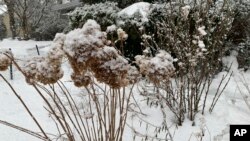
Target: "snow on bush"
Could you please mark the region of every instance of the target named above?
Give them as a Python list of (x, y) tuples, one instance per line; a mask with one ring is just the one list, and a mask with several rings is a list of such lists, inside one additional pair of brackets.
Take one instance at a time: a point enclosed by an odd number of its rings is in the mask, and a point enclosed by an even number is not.
[(96, 20), (101, 26), (103, 31), (106, 27), (111, 25), (116, 23), (115, 22), (115, 21), (117, 14), (120, 10), (117, 6), (117, 3), (111, 2), (104, 2), (106, 3), (101, 3), (90, 5), (87, 4), (82, 7), (78, 7), (73, 11), (68, 14), (70, 19), (70, 23), (73, 28), (77, 28), (82, 26), (88, 19), (92, 19)]
[(106, 31), (107, 33), (111, 33), (115, 32), (117, 28), (116, 25), (112, 24), (114, 25), (108, 26)]
[(8, 69), (8, 68), (11, 63), (11, 59), (9, 57), (13, 56), (12, 55), (12, 53), (10, 51), (6, 50), (0, 50), (0, 71), (4, 71)]
[[(137, 2), (139, 3), (135, 3), (131, 5), (126, 8), (125, 8), (118, 13), (118, 17), (122, 18), (126, 17), (124, 18), (131, 18), (131, 19), (135, 18), (135, 21), (136, 20), (143, 22), (148, 22), (148, 18), (147, 17), (150, 10), (150, 5), (152, 4), (145, 2)], [(135, 15), (140, 15), (137, 17), (135, 17), (137, 16)], [(138, 18), (137, 20), (136, 18), (137, 18)]]
[(189, 5), (185, 5), (187, 6), (181, 7), (181, 15), (184, 20), (187, 20), (188, 18), (189, 13), (191, 8)]

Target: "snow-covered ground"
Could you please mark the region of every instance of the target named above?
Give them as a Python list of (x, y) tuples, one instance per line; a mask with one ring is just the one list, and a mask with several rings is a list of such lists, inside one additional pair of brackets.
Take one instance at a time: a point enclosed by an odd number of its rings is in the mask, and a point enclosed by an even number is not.
[[(229, 141), (229, 124), (250, 124), (250, 110), (240, 94), (240, 91), (248, 96), (248, 103), (249, 101), (250, 94), (242, 82), (244, 82), (242, 75), (244, 75), (246, 85), (250, 86), (250, 71), (239, 73), (240, 71), (233, 75), (233, 76), (224, 92), (220, 98), (213, 112), (209, 113), (207, 109), (204, 115), (198, 114), (195, 120), (195, 126), (192, 126), (192, 122), (187, 119), (184, 122), (182, 126), (177, 126), (173, 124), (173, 115), (170, 111), (167, 115), (168, 126), (172, 125), (169, 131), (173, 134), (174, 141), (197, 141), (198, 136), (203, 129), (205, 136), (203, 137), (203, 141)], [(33, 87), (27, 85), (23, 76), (14, 68), (13, 75), (14, 73), (14, 80), (10, 80), (9, 71), (1, 72), (0, 73), (4, 75), (16, 90), (18, 94), (22, 97), (35, 116), (41, 124), (45, 131), (51, 133), (55, 133), (56, 129), (55, 125), (44, 108), (44, 102), (36, 93)], [(37, 127), (32, 120), (6, 83), (0, 78), (0, 120), (7, 121), (22, 127), (39, 132)], [(14, 55), (21, 61), (26, 58), (26, 59), (37, 55), (35, 45), (38, 45), (41, 55), (45, 54), (49, 49), (51, 42), (21, 41), (6, 39), (0, 42), (0, 49), (7, 49), (11, 48)], [(162, 122), (162, 115), (159, 107), (148, 107), (143, 97), (135, 93), (135, 97), (143, 113), (148, 116), (140, 116), (144, 120), (150, 122), (156, 126), (160, 126)], [(31, 136), (11, 128), (4, 125), (0, 124), (0, 141), (34, 141), (38, 140)], [(128, 119), (128, 125), (135, 128), (139, 132), (151, 133), (154, 132), (154, 128), (150, 129), (147, 132), (145, 124), (140, 125), (139, 118), (130, 116)], [(208, 97), (208, 105), (211, 103), (216, 86), (219, 84), (220, 79), (225, 72), (222, 72), (216, 76)], [(63, 64), (63, 68), (65, 75), (62, 81), (69, 81), (69, 76), (71, 71), (67, 63)], [(133, 132), (128, 128), (126, 128), (125, 136), (126, 140), (124, 141), (133, 141)], [(236, 60), (231, 57), (226, 59), (230, 60)], [(136, 140), (140, 140), (138, 137)]]
[[(0, 111), (0, 120), (7, 121), (12, 123), (32, 130), (39, 131), (37, 127), (32, 120), (21, 104), (19, 100), (15, 97), (13, 93), (6, 83), (5, 84), (1, 78), (0, 83), (0, 104), (1, 102)], [(10, 76), (9, 71), (2, 72), (0, 73), (4, 75), (17, 91), (17, 92), (24, 100), (35, 116), (43, 125), (48, 131), (54, 131), (51, 127), (53, 124), (49, 118), (47, 113), (44, 109), (44, 105), (42, 99), (39, 98), (39, 96), (34, 94), (35, 90), (31, 87), (27, 85), (23, 76), (14, 68), (13, 69), (14, 80), (10, 80)], [(20, 59), (27, 58), (37, 55), (35, 45), (42, 46), (47, 46), (52, 42), (45, 42), (25, 41), (21, 41), (6, 39), (0, 42), (0, 49), (7, 49), (11, 48), (12, 51), (15, 56)], [(38, 140), (31, 136), (23, 133), (14, 129), (7, 127), (3, 125), (0, 125), (0, 141), (17, 141)], [(43, 52), (41, 49), (41, 53)]]

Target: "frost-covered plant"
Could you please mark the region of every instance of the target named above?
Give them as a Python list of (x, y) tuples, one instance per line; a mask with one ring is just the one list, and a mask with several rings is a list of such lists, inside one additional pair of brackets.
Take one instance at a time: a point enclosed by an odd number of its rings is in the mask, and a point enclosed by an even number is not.
[[(128, 111), (130, 104), (130, 98), (133, 92), (132, 90), (140, 75), (138, 71), (135, 67), (130, 65), (126, 59), (115, 48), (111, 46), (111, 41), (107, 40), (106, 33), (101, 31), (100, 25), (95, 20), (88, 20), (81, 29), (76, 29), (66, 34), (57, 34), (51, 46), (51, 50), (44, 56), (32, 58), (26, 61), (22, 67), (18, 64), (13, 56), (6, 53), (0, 54), (0, 63), (4, 62), (9, 59), (25, 77), (28, 83), (35, 88), (36, 91), (46, 103), (46, 109), (57, 125), (59, 135), (55, 138), (71, 141), (81, 140), (82, 141), (122, 141), (127, 119)], [(73, 70), (71, 77), (76, 87), (84, 89), (84, 93), (83, 97), (87, 99), (87, 107), (81, 108), (76, 103), (76, 101), (63, 83), (59, 80), (63, 75), (61, 68), (62, 60), (65, 56), (67, 58)], [(41, 131), (41, 134), (30, 131), (7, 122), (0, 121), (0, 123), (17, 129), (32, 135), (43, 140), (52, 140), (52, 135), (45, 133), (43, 129), (25, 103), (1, 73), (0, 76), (9, 86), (28, 112)], [(126, 40), (127, 34), (121, 29), (118, 30), (120, 40)], [(67, 104), (64, 103), (65, 99), (62, 98), (61, 95), (65, 96)], [(79, 105), (86, 104), (83, 101)]]
[(11, 59), (7, 56), (12, 56), (12, 53), (8, 50), (0, 50), (0, 71), (4, 71), (7, 70), (11, 63)]
[(143, 55), (139, 55), (135, 57), (136, 59), (136, 63), (139, 67), (141, 73), (149, 78), (150, 81), (157, 85), (158, 85), (163, 81), (169, 81), (175, 70), (174, 66), (173, 65), (173, 59), (170, 54), (169, 54), (163, 50), (160, 50), (158, 54), (157, 53), (155, 57), (147, 57)]
[(97, 21), (101, 26), (102, 30), (106, 29), (106, 27), (111, 25), (114, 24), (115, 24), (115, 20), (117, 15), (117, 11), (118, 13), (120, 9), (117, 7), (117, 3), (111, 2), (105, 2), (103, 3), (93, 4), (91, 5), (87, 4), (82, 7), (79, 7), (77, 8), (73, 11), (68, 14), (70, 19), (70, 23), (73, 28), (75, 28), (82, 27), (85, 22), (89, 19), (93, 19)]
[(239, 66), (240, 68), (244, 68), (245, 70), (249, 69), (250, 63), (249, 55), (250, 53), (249, 49), (250, 43), (250, 1), (248, 0), (243, 0), (241, 1), (236, 1), (235, 17), (232, 26), (232, 30), (231, 28), (228, 41), (228, 45), (232, 48), (229, 49), (238, 51), (239, 55), (237, 57), (238, 63), (239, 61)]
[(62, 36), (58, 36), (54, 39), (51, 50), (48, 52), (47, 56), (41, 57), (35, 57), (30, 59), (26, 61), (23, 67), (23, 71), (26, 77), (26, 81), (29, 83), (34, 83), (35, 81), (40, 82), (46, 85), (47, 84), (51, 84), (55, 83), (60, 79), (63, 77), (63, 72), (61, 68), (62, 59), (64, 54), (62, 50), (63, 42), (63, 38), (60, 37)]
[(250, 54), (250, 36), (244, 40), (246, 41), (244, 42), (243, 42), (238, 45), (238, 50), (237, 48), (239, 55), (238, 54), (237, 59), (239, 63), (240, 66), (238, 67), (243, 68), (246, 70), (248, 70), (250, 67), (250, 56), (249, 58)]
[[(143, 38), (144, 44), (148, 48), (148, 53), (154, 56), (160, 48), (170, 53), (173, 58), (173, 62), (176, 70), (173, 77), (175, 79), (169, 83), (162, 83), (157, 86), (161, 92), (161, 96), (157, 95), (156, 96), (160, 105), (170, 107), (170, 109), (176, 116), (178, 125), (181, 125), (185, 117), (185, 113), (187, 113), (189, 119), (194, 120), (195, 116), (201, 109), (203, 114), (206, 104), (206, 97), (214, 75), (220, 70), (221, 64), (221, 59), (228, 48), (226, 48), (224, 43), (231, 28), (234, 16), (234, 6), (231, 2), (226, 0), (213, 2), (196, 0), (198, 1), (175, 1), (167, 2), (163, 5), (154, 5), (149, 15), (149, 22), (145, 25)], [(201, 99), (204, 97), (205, 99), (202, 103)], [(227, 81), (227, 79), (223, 79), (220, 81)], [(219, 85), (218, 90), (223, 86)]]
[[(91, 71), (99, 82), (103, 82), (107, 84), (113, 88), (119, 88), (125, 86), (129, 84), (127, 79), (128, 73), (129, 68), (131, 67), (126, 59), (123, 58), (114, 47), (108, 46), (112, 43), (107, 39), (106, 33), (102, 32), (100, 26), (96, 22), (92, 20), (88, 20), (84, 25), (82, 29), (77, 29), (70, 32), (65, 36), (64, 46), (64, 50), (69, 60), (74, 72), (72, 79), (76, 77), (74, 75), (85, 75), (89, 71)], [(118, 29), (119, 37), (125, 40), (127, 36), (125, 32), (121, 29)]]
[(235, 45), (237, 45), (244, 42), (250, 35), (249, 25), (250, 21), (250, 1), (248, 0), (240, 0), (235, 2), (236, 4), (235, 15), (234, 20), (232, 26), (232, 28), (230, 32), (228, 41), (234, 44)]

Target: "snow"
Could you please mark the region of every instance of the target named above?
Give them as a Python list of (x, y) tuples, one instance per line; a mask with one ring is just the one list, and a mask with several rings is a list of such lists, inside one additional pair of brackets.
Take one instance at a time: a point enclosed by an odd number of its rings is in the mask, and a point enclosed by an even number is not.
[(181, 14), (184, 20), (186, 20), (188, 17), (191, 7), (189, 5), (185, 5), (187, 6), (181, 7)]
[[(47, 111), (43, 109), (44, 104), (42, 99), (36, 94), (35, 89), (27, 85), (23, 76), (14, 67), (13, 70), (14, 80), (10, 80), (9, 71), (0, 72), (10, 83), (15, 88), (17, 93), (21, 96), (27, 105), (34, 114), (34, 115), (43, 125), (41, 126), (47, 130), (45, 131), (53, 133), (57, 130), (54, 128), (54, 124), (49, 117)], [(6, 83), (3, 82), (2, 78), (0, 78), (0, 104), (1, 102), (0, 111), (0, 120), (4, 120), (25, 128), (39, 132), (40, 131), (28, 114), (21, 103), (14, 95), (14, 94)], [(28, 58), (31, 56), (37, 56), (37, 53), (30, 50), (36, 50), (35, 45), (41, 46), (50, 44), (50, 41), (41, 42), (31, 41), (22, 41), (7, 39), (0, 42), (0, 50), (7, 49), (11, 48), (13, 53), (20, 59)], [(7, 141), (25, 141), (30, 140), (35, 141), (39, 141), (39, 140), (31, 136), (16, 130), (0, 124), (0, 140)], [(47, 48), (42, 48), (40, 52), (46, 52)]]
[(106, 32), (108, 33), (112, 33), (117, 30), (115, 29), (117, 28), (116, 25), (110, 25), (112, 26), (108, 26)]
[[(174, 115), (169, 111), (167, 111), (167, 122), (168, 126), (171, 126), (170, 131), (173, 135), (173, 141), (183, 141), (185, 140), (196, 141), (202, 130), (205, 134), (202, 141), (229, 141), (229, 124), (250, 124), (250, 110), (247, 106), (242, 97), (241, 92), (245, 95), (249, 96), (249, 92), (246, 88), (246, 86), (250, 86), (250, 71), (242, 72), (238, 69), (238, 65), (236, 61), (237, 53), (233, 52), (230, 56), (223, 59), (225, 66), (231, 66), (231, 69), (237, 72), (230, 81), (227, 88), (226, 88), (218, 102), (213, 112), (209, 113), (207, 109), (204, 115), (198, 114), (195, 120), (195, 126), (192, 126), (193, 122), (192, 122), (186, 118), (182, 126), (175, 126)], [(57, 130), (55, 125), (44, 108), (45, 104), (41, 98), (37, 94), (32, 86), (27, 85), (23, 76), (14, 68), (14, 80), (9, 80), (9, 71), (0, 72), (13, 86), (26, 103), (27, 105), (41, 124), (47, 133), (56, 133)], [(4, 120), (35, 131), (40, 132), (38, 128), (34, 123), (6, 83), (0, 78), (0, 120)], [(146, 115), (139, 115), (137, 116), (129, 115), (127, 124), (140, 133), (144, 133), (149, 135), (153, 133), (155, 128), (150, 128), (147, 130), (145, 123), (140, 125), (140, 118), (157, 126), (161, 126), (163, 121), (160, 107), (154, 106), (150, 107), (146, 104), (145, 97), (141, 96), (139, 91), (136, 90), (134, 96), (142, 111)], [(20, 63), (26, 59), (37, 56), (35, 46), (36, 45), (45, 47), (39, 49), (43, 55), (51, 50), (51, 41), (38, 42), (30, 40), (28, 41), (22, 41), (7, 39), (0, 41), (0, 49), (12, 49), (14, 55), (18, 58)], [(39, 141), (36, 138), (16, 130), (0, 124), (0, 141)], [(209, 105), (212, 101), (216, 88), (222, 77), (227, 72), (220, 72), (214, 79), (207, 100)], [(71, 71), (68, 64), (64, 62), (63, 67), (65, 74), (61, 81), (67, 82), (70, 77)], [(127, 127), (123, 137), (128, 141), (132, 141), (134, 132), (128, 127)], [(158, 55), (158, 58), (152, 59), (152, 63), (156, 64), (158, 63), (157, 67), (161, 67), (159, 63), (163, 63), (160, 59), (166, 53), (162, 52)], [(75, 90), (71, 83), (67, 83), (68, 88), (77, 95), (78, 90)], [(113, 51), (113, 49), (109, 47), (105, 47), (106, 52)], [(157, 136), (165, 138), (166, 133)], [(170, 62), (173, 61), (170, 57), (165, 56)], [(109, 66), (116, 62), (110, 62)], [(139, 110), (136, 106), (133, 110)], [(136, 141), (142, 140), (137, 137)], [(147, 83), (143, 81), (138, 84)], [(113, 69), (119, 66), (114, 65)], [(248, 102), (250, 101), (247, 97)]]
[(198, 30), (198, 31), (201, 36), (205, 36), (207, 34), (205, 30), (204, 31), (205, 27), (206, 26), (201, 26), (203, 27), (199, 27)]
[(7, 10), (7, 9), (6, 5), (0, 5), (0, 15), (4, 14)]
[(139, 12), (142, 16), (142, 21), (148, 21), (147, 16), (150, 11), (150, 5), (152, 4), (145, 2), (137, 2), (139, 3), (135, 3), (122, 10), (117, 14), (121, 16), (124, 15), (126, 15), (130, 17), (131, 17), (137, 12)]
[(203, 41), (199, 40), (198, 42), (198, 46), (201, 48), (205, 48), (205, 45)]
[(30, 56), (29, 57), (37, 55), (37, 52), (35, 47), (37, 44), (39, 48), (43, 48), (40, 52), (41, 54), (45, 54), (47, 51), (45, 47), (49, 46), (51, 43), (51, 41), (39, 41), (39, 42), (31, 40), (27, 41), (21, 41), (9, 39), (4, 39), (4, 40), (0, 42), (0, 49), (7, 49), (11, 48), (13, 55), (14, 53), (16, 57), (20, 57), (22, 58), (26, 56)]
[(225, 68), (226, 67), (228, 70), (229, 68), (229, 71), (234, 73), (235, 74), (239, 73), (238, 72), (238, 65), (239, 67), (237, 60), (237, 58), (236, 58), (238, 54), (236, 51), (232, 51), (230, 55), (231, 56), (226, 56), (222, 58), (222, 62)]

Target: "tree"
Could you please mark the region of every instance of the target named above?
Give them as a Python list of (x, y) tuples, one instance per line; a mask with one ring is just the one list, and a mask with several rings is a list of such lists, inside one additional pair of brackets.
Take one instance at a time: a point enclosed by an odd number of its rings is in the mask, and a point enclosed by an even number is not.
[(0, 17), (0, 40), (1, 40), (5, 37), (6, 33), (6, 28), (3, 22), (1, 21), (3, 21), (1, 15)]
[(11, 30), (13, 40), (15, 38), (17, 34), (16, 33), (15, 19), (13, 18), (15, 17), (14, 14), (15, 16), (14, 11), (14, 1), (12, 0), (4, 0), (5, 4), (6, 4), (9, 17), (10, 30)]
[(48, 0), (42, 0), (44, 1), (36, 0), (12, 0), (13, 2), (14, 12), (17, 17), (18, 21), (21, 23), (21, 27), (23, 38), (24, 39), (28, 39), (30, 38), (30, 34), (32, 27), (35, 27), (41, 20), (44, 14), (44, 11), (49, 2)]

